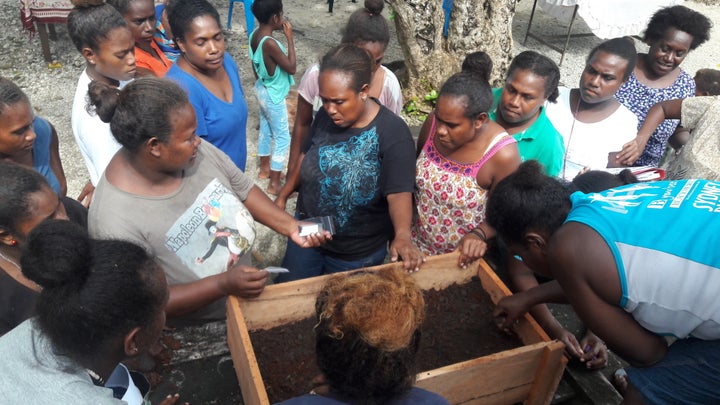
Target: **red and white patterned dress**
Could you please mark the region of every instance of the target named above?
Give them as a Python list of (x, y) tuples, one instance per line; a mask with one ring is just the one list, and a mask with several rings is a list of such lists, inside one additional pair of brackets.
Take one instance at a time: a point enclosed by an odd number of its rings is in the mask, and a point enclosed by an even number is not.
[(417, 206), (417, 216), (414, 222), (412, 236), (417, 246), (427, 255), (433, 255), (453, 252), (463, 236), (482, 222), (484, 218), (488, 190), (477, 184), (477, 174), (483, 165), (505, 146), (517, 142), (510, 136), (504, 132), (495, 137), (480, 160), (472, 163), (459, 163), (445, 157), (434, 147), (434, 122), (429, 136), (417, 160), (416, 167), (416, 181), (415, 202)]

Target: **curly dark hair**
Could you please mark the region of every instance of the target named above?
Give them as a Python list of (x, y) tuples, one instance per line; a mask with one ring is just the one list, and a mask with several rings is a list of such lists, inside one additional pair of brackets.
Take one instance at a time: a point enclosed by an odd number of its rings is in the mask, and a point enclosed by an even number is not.
[(112, 6), (116, 9), (123, 15), (128, 11), (131, 2), (137, 0), (106, 0), (106, 3), (111, 5)]
[(406, 393), (415, 382), (416, 371), (416, 355), (419, 348), (420, 329), (425, 313), (423, 294), (412, 277), (400, 269), (395, 268), (374, 272), (360, 272), (340, 274), (331, 278), (319, 293), (316, 303), (317, 325), (315, 330), (317, 363), (327, 380), (333, 394), (354, 403), (381, 404)]
[(491, 194), (486, 205), (486, 214), (487, 222), (494, 228), (505, 243), (522, 243), (527, 231), (543, 231), (550, 235), (554, 233), (564, 222), (570, 210), (571, 206), (569, 195), (572, 190), (567, 184), (555, 178), (545, 175), (541, 164), (534, 160), (530, 160), (521, 164), (516, 172), (511, 174), (500, 181)]
[(251, 9), (253, 14), (260, 24), (267, 24), (273, 16), (283, 12), (283, 5), (282, 0), (255, 0), (252, 4)]
[(700, 13), (682, 5), (677, 5), (658, 10), (652, 17), (649, 22), (644, 33), (643, 40), (647, 43), (654, 42), (662, 39), (665, 33), (668, 29), (673, 28), (687, 33), (693, 37), (690, 48), (692, 51), (709, 40), (712, 23), (707, 17)]
[(162, 270), (144, 249), (130, 242), (111, 240), (91, 240), (84, 229), (68, 221), (54, 220), (43, 222), (30, 232), (21, 261), (23, 274), (43, 287), (37, 302), (37, 321), (40, 328), (50, 339), (57, 351), (74, 359), (92, 359), (105, 354), (110, 346), (115, 344), (133, 328), (149, 326), (164, 309), (167, 296), (167, 288), (157, 280)]
[(636, 176), (628, 169), (624, 169), (619, 174), (614, 174), (600, 170), (591, 170), (578, 175), (571, 181), (571, 187), (584, 193), (594, 193), (630, 184), (639, 182)]

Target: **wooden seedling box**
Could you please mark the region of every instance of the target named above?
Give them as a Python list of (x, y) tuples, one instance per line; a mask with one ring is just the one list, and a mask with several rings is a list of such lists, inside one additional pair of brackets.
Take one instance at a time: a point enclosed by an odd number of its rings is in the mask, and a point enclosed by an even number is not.
[[(547, 335), (530, 316), (526, 315), (514, 328), (524, 346), (419, 373), (416, 386), (441, 394), (452, 404), (549, 404), (560, 380), (567, 361), (563, 355), (564, 345), (558, 341), (551, 341)], [(324, 276), (292, 282), (268, 286), (259, 297), (252, 299), (232, 297), (228, 300), (228, 315), (227, 319), (228, 343), (245, 405), (265, 405), (269, 402), (249, 335), (249, 330), (268, 329), (301, 320), (313, 315), (316, 296), (328, 276)], [(419, 272), (413, 274), (421, 288), (441, 290), (453, 284), (466, 284), (473, 276), (478, 275), (484, 289), (495, 303), (511, 293), (484, 261), (479, 261), (465, 269), (458, 268), (456, 253), (430, 257)], [(368, 269), (373, 270), (400, 265), (388, 264)]]

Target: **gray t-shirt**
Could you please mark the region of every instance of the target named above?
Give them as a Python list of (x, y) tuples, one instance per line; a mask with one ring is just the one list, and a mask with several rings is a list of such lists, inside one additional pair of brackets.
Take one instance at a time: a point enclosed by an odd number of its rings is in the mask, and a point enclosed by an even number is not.
[[(253, 180), (238, 169), (225, 154), (204, 140), (200, 145), (195, 163), (185, 171), (182, 184), (179, 189), (169, 195), (158, 197), (149, 197), (132, 194), (121, 190), (109, 183), (103, 174), (95, 192), (89, 215), (89, 230), (92, 237), (120, 239), (137, 243), (153, 255), (163, 268), (169, 285), (190, 283), (222, 272), (232, 263), (250, 264), (250, 253), (256, 234), (253, 218), (242, 202), (246, 199), (254, 184)], [(219, 301), (185, 318), (190, 320), (203, 319), (221, 319), (225, 317), (224, 299)]]
[(115, 405), (126, 404), (126, 402), (114, 398), (112, 389), (95, 386), (83, 367), (66, 357), (54, 353), (50, 342), (35, 325), (34, 317), (19, 325), (0, 339), (0, 385), (0, 402), (7, 404), (72, 404)]

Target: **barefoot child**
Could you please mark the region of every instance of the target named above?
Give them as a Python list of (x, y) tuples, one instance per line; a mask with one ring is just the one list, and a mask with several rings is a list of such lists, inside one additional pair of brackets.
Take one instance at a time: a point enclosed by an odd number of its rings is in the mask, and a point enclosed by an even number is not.
[[(290, 140), (287, 109), (285, 103), (285, 98), (294, 82), (293, 75), (296, 70), (296, 61), (292, 28), (291, 23), (283, 18), (283, 6), (281, 0), (258, 0), (253, 3), (252, 10), (259, 23), (259, 27), (250, 35), (249, 53), (257, 80), (255, 87), (260, 113), (260, 129), (258, 143), (258, 154), (260, 158), (260, 178), (270, 177), (267, 193), (276, 195), (281, 187), (281, 175), (288, 152)], [(281, 43), (272, 37), (273, 31), (282, 29), (288, 43), (287, 51)]]

